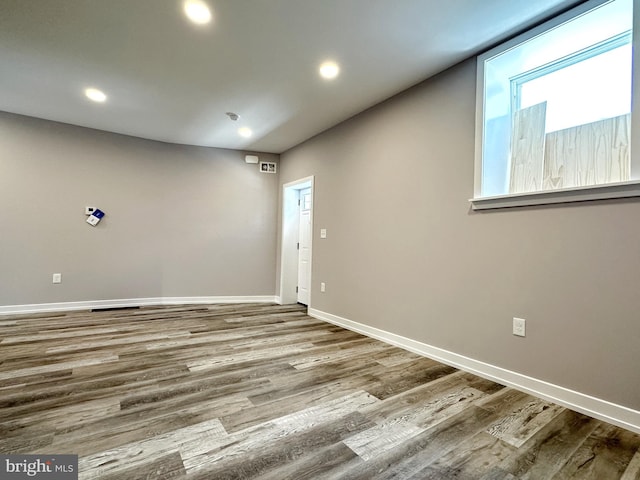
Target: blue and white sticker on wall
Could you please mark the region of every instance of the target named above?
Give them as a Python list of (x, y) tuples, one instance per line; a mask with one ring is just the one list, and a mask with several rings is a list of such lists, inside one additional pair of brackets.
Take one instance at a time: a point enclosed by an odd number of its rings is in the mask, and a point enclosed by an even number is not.
[(91, 225), (95, 227), (105, 215), (105, 213), (99, 209), (95, 208), (93, 211), (88, 217), (86, 221)]

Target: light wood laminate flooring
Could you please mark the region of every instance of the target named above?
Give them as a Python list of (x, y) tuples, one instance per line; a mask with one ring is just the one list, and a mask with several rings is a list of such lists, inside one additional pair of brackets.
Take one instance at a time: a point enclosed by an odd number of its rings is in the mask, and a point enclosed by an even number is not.
[(80, 479), (201, 479), (447, 479), (564, 479), (625, 480), (640, 479), (640, 439), (638, 435), (409, 352), (311, 318), (302, 307), (250, 304), (164, 307), (0, 317), (0, 453), (79, 454)]

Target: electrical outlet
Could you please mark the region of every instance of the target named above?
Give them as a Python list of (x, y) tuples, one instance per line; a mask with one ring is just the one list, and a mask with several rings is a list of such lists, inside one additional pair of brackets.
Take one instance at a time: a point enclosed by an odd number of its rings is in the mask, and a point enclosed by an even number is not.
[(57, 284), (61, 283), (62, 279), (62, 277), (61, 273), (54, 273), (52, 277), (52, 283)]
[(320, 290), (321, 292), (325, 292), (326, 290), (326, 286), (324, 282), (321, 282), (320, 285)]
[(526, 320), (524, 319), (514, 317), (513, 320), (513, 335), (524, 337), (525, 335), (525, 326)]

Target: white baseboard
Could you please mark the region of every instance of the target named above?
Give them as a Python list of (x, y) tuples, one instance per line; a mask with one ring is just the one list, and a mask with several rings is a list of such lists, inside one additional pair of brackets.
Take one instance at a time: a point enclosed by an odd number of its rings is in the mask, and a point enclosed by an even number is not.
[(389, 332), (315, 309), (309, 308), (308, 315), (382, 341), (443, 363), (531, 394), (562, 406), (635, 432), (640, 434), (640, 411), (635, 410), (540, 380), (473, 359)]
[(276, 296), (201, 296), (197, 297), (162, 297), (85, 301), (16, 305), (0, 306), (0, 315), (17, 314), (24, 314), (61, 311), (87, 310), (101, 308), (117, 308), (143, 306), (158, 305), (212, 304), (258, 303), (276, 303)]

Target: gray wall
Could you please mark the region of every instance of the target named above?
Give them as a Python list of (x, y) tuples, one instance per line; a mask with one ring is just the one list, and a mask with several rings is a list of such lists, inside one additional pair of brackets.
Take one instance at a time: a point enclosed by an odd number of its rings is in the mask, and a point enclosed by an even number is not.
[[(597, 202), (473, 213), (467, 200), (473, 195), (475, 92), (475, 61), (470, 60), (282, 154), (280, 184), (315, 174), (315, 192), (312, 308), (336, 315), (639, 410), (638, 376), (640, 340), (640, 204), (637, 200)], [(527, 319), (527, 338), (514, 337), (510, 331), (514, 315)], [(327, 228), (327, 239), (319, 239), (319, 228)], [(327, 293), (319, 293), (320, 282), (326, 282)]]
[[(257, 165), (246, 165), (243, 152), (166, 144), (4, 113), (0, 113), (0, 305), (11, 305), (128, 298), (246, 295), (275, 295), (276, 210), (278, 181), (277, 175), (259, 174)], [(84, 205), (94, 205), (107, 212), (104, 220), (94, 228), (85, 223)], [(63, 284), (53, 285), (50, 278), (55, 271), (63, 274)], [(260, 154), (262, 160), (278, 161), (277, 155)]]

